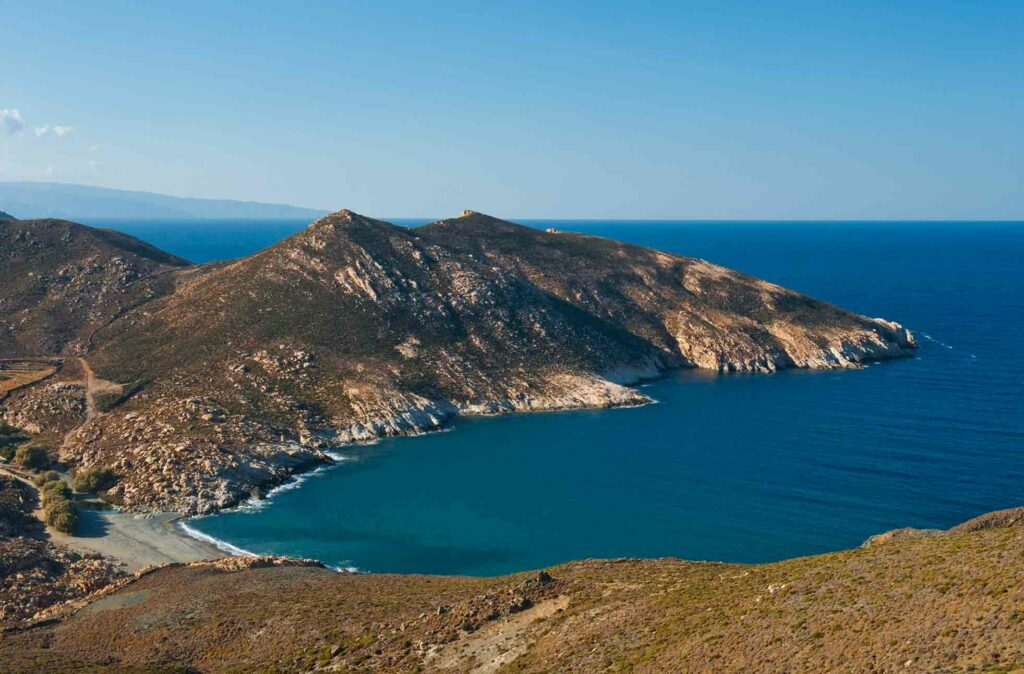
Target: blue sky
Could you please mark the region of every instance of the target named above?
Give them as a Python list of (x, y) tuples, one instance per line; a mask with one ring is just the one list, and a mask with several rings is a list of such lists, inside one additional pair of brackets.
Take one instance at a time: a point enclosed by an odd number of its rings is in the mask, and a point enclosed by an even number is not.
[(282, 202), (332, 209), (344, 207), (379, 216), (442, 216), (470, 208), (510, 217), (709, 218), (1024, 218), (1024, 2), (946, 3), (541, 2), (191, 3), (61, 3), (0, 1), (0, 180), (46, 180), (197, 196)]

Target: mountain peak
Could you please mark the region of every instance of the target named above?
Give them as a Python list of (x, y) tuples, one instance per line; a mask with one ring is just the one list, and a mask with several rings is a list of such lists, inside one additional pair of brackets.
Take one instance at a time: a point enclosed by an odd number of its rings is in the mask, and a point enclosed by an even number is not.
[(273, 249), (283, 248), (287, 249), (297, 246), (311, 246), (318, 249), (351, 243), (366, 245), (371, 241), (385, 239), (398, 232), (407, 233), (405, 229), (388, 222), (371, 218), (347, 209), (341, 209), (314, 221), (298, 233), (272, 246)]
[(341, 209), (317, 220), (310, 224), (304, 231), (326, 233), (344, 230), (350, 231), (356, 229), (379, 229), (388, 230), (395, 229), (397, 226), (385, 221), (368, 217), (347, 209)]
[(13, 216), (3, 211), (0, 211), (0, 222), (9, 221), (15, 221), (18, 219)]
[(443, 232), (453, 235), (459, 235), (475, 237), (497, 234), (536, 234), (539, 230), (466, 208), (458, 217), (443, 219), (414, 229), (422, 233), (438, 235)]

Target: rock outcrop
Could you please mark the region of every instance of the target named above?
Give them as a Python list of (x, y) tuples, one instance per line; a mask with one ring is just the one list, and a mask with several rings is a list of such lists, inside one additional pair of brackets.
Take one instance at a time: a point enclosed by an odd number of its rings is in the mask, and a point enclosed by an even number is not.
[(947, 530), (937, 529), (900, 528), (872, 536), (864, 542), (863, 547), (870, 547), (908, 539), (926, 538), (976, 532), (988, 529), (1001, 529), (1024, 528), (1024, 507), (1016, 507), (987, 513), (971, 519)]

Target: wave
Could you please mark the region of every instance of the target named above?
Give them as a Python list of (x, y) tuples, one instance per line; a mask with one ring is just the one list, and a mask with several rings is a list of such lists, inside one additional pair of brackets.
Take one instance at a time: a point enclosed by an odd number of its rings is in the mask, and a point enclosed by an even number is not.
[(354, 566), (328, 565), (330, 569), (340, 573), (367, 573)]
[[(954, 350), (953, 346), (949, 344), (937, 339), (926, 333), (921, 332), (921, 336), (930, 341), (940, 346), (949, 350)], [(970, 360), (977, 360), (976, 354), (970, 352), (969, 357)]]
[(340, 463), (357, 460), (352, 456), (329, 450), (324, 452), (336, 463), (320, 466), (311, 470), (291, 474), (285, 482), (271, 489), (263, 497), (253, 496), (243, 501), (234, 507), (222, 509), (219, 513), (256, 513), (266, 507), (275, 496), (298, 488), (307, 480), (337, 466)]
[[(184, 521), (179, 521), (175, 523), (185, 535), (212, 545), (218, 549), (232, 556), (243, 557), (257, 557), (261, 555), (204, 533), (190, 526)], [(366, 573), (347, 561), (339, 565), (327, 565), (327, 568), (340, 573)]]
[(213, 545), (217, 548), (233, 556), (252, 557), (260, 556), (258, 554), (209, 535), (197, 530), (189, 525), (184, 521), (179, 521), (176, 524), (186, 535), (209, 544)]
[(953, 346), (946, 343), (933, 337), (927, 333), (921, 332), (921, 336), (928, 340), (945, 348), (950, 350), (954, 350)]
[[(277, 495), (297, 488), (310, 478), (334, 467), (339, 463), (356, 460), (353, 456), (334, 451), (324, 452), (336, 463), (317, 467), (312, 470), (294, 474), (285, 482), (268, 491), (264, 497), (251, 497), (233, 508), (222, 509), (220, 513), (236, 512), (245, 513), (255, 513), (261, 510)], [(187, 524), (187, 520), (183, 520), (176, 523), (183, 533), (193, 538), (212, 545), (222, 551), (234, 556), (242, 556), (255, 557), (261, 555), (235, 545), (229, 542), (209, 535)], [(334, 570), (340, 572), (361, 573), (356, 566), (328, 566)], [(188, 519), (199, 519), (205, 516), (196, 516)]]

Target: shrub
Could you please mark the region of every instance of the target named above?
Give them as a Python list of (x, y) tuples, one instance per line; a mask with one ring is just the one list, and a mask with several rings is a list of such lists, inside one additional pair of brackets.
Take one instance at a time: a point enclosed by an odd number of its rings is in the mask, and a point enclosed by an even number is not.
[(117, 475), (109, 468), (98, 467), (77, 472), (74, 478), (73, 484), (75, 491), (82, 493), (92, 493), (108, 489), (116, 483), (117, 479)]
[(70, 500), (72, 495), (71, 490), (63, 480), (58, 479), (44, 484), (40, 491), (41, 498), (44, 505), (60, 500)]
[(46, 507), (45, 520), (46, 523), (59, 531), (69, 534), (73, 534), (77, 528), (79, 520), (79, 513), (78, 506), (73, 502), (64, 498), (55, 498), (48, 502)]
[(16, 453), (17, 447), (28, 440), (29, 436), (20, 429), (0, 420), (0, 456), (10, 461), (14, 460)]
[(19, 464), (32, 470), (44, 470), (49, 467), (50, 463), (49, 454), (47, 447), (43, 445), (32, 443), (19, 446), (15, 453), (14, 461)]
[(48, 482), (58, 481), (62, 479), (59, 473), (54, 470), (48, 470), (35, 478), (34, 482), (36, 486), (41, 488)]
[(24, 431), (5, 422), (0, 421), (0, 447), (15, 447), (29, 439), (29, 437)]

